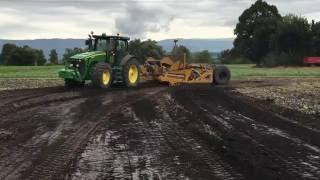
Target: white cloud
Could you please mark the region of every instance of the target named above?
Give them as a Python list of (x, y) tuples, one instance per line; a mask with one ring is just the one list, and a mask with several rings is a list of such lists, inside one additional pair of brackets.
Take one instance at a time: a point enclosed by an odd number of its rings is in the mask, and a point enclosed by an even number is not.
[(164, 6), (155, 6), (136, 2), (134, 3), (126, 4), (125, 12), (115, 19), (116, 29), (120, 32), (127, 35), (139, 38), (145, 38), (145, 33), (150, 32), (165, 32), (169, 31), (170, 22), (174, 19), (174, 15), (170, 11), (166, 11), (168, 7)]
[[(158, 39), (173, 38), (212, 38), (233, 37), (233, 29), (237, 21), (238, 17), (244, 9), (248, 8), (255, 0), (164, 0), (61, 0), (0, 0), (0, 38), (6, 39), (59, 38), (84, 38), (92, 30), (97, 33), (105, 32), (108, 34), (120, 32), (132, 37)], [(319, 16), (320, 8), (320, 0), (268, 0), (268, 2), (277, 6), (282, 14), (294, 13), (312, 19), (320, 20)]]

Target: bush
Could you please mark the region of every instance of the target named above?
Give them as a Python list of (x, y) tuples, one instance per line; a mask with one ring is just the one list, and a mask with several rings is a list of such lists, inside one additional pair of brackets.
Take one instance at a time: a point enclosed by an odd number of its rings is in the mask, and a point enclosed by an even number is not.
[(267, 56), (263, 57), (261, 64), (262, 66), (271, 67), (277, 66), (279, 62), (278, 63), (279, 56), (274, 52), (270, 52), (272, 53), (268, 53)]
[(292, 65), (290, 66), (297, 65), (302, 65), (303, 63), (303, 57), (300, 55), (299, 55), (292, 53), (288, 53), (282, 52), (279, 54), (278, 54), (274, 52), (269, 52), (262, 60), (262, 66), (270, 67), (281, 66)]
[(203, 51), (199, 52), (193, 54), (192, 57), (192, 58), (191, 62), (196, 63), (208, 63), (212, 62), (212, 60), (210, 54), (208, 50)]
[(231, 57), (220, 58), (220, 62), (223, 64), (250, 64), (254, 63), (249, 59), (244, 57), (229, 56)]

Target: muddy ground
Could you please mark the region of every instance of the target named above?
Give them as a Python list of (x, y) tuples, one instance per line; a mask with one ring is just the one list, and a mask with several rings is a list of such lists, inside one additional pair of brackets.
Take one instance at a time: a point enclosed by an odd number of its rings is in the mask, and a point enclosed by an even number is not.
[(198, 179), (295, 179), (320, 179), (320, 124), (317, 114), (304, 113), (293, 108), (285, 108), (271, 101), (251, 97), (238, 92), (242, 83), (227, 87), (213, 87), (208, 85), (172, 87), (154, 84), (145, 84), (139, 88), (130, 90), (118, 86), (107, 91), (98, 90), (88, 87), (82, 89), (66, 90), (62, 87), (8, 91), (0, 91), (0, 179)]

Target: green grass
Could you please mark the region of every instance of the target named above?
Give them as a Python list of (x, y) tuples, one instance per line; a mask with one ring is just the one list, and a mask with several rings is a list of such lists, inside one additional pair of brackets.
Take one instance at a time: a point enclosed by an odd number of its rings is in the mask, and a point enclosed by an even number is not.
[[(230, 68), (233, 78), (240, 78), (261, 77), (320, 77), (320, 67), (288, 67), (266, 68), (257, 68), (252, 64), (250, 65), (226, 65)], [(64, 67), (60, 65), (58, 66), (0, 66), (0, 78), (58, 78), (57, 71)]]
[(258, 68), (254, 66), (256, 65), (251, 64), (249, 65), (226, 65), (230, 68), (232, 75), (233, 78), (240, 78), (261, 77), (320, 77), (320, 67), (286, 67), (266, 68)]
[(62, 68), (64, 67), (60, 65), (56, 65), (58, 66), (0, 66), (0, 78), (58, 78), (58, 76), (57, 71)]

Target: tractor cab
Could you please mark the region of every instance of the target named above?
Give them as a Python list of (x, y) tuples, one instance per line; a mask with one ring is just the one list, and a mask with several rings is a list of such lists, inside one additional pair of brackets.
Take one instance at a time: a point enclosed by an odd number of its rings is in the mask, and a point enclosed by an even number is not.
[(117, 65), (118, 65), (122, 58), (128, 55), (128, 42), (130, 39), (129, 37), (125, 37), (119, 36), (119, 34), (116, 36), (107, 36), (107, 35), (103, 33), (102, 35), (89, 35), (89, 37), (86, 41), (86, 45), (88, 46), (88, 50), (90, 51), (105, 52), (108, 59), (108, 55), (111, 56), (113, 62), (110, 63)]
[(123, 49), (124, 50), (128, 50), (128, 41), (131, 39), (128, 37), (123, 37), (118, 35), (116, 36), (108, 36), (105, 34), (101, 34), (103, 35), (89, 35), (89, 37), (86, 41), (86, 45), (88, 46), (88, 50), (91, 51), (108, 51), (119, 50)]

